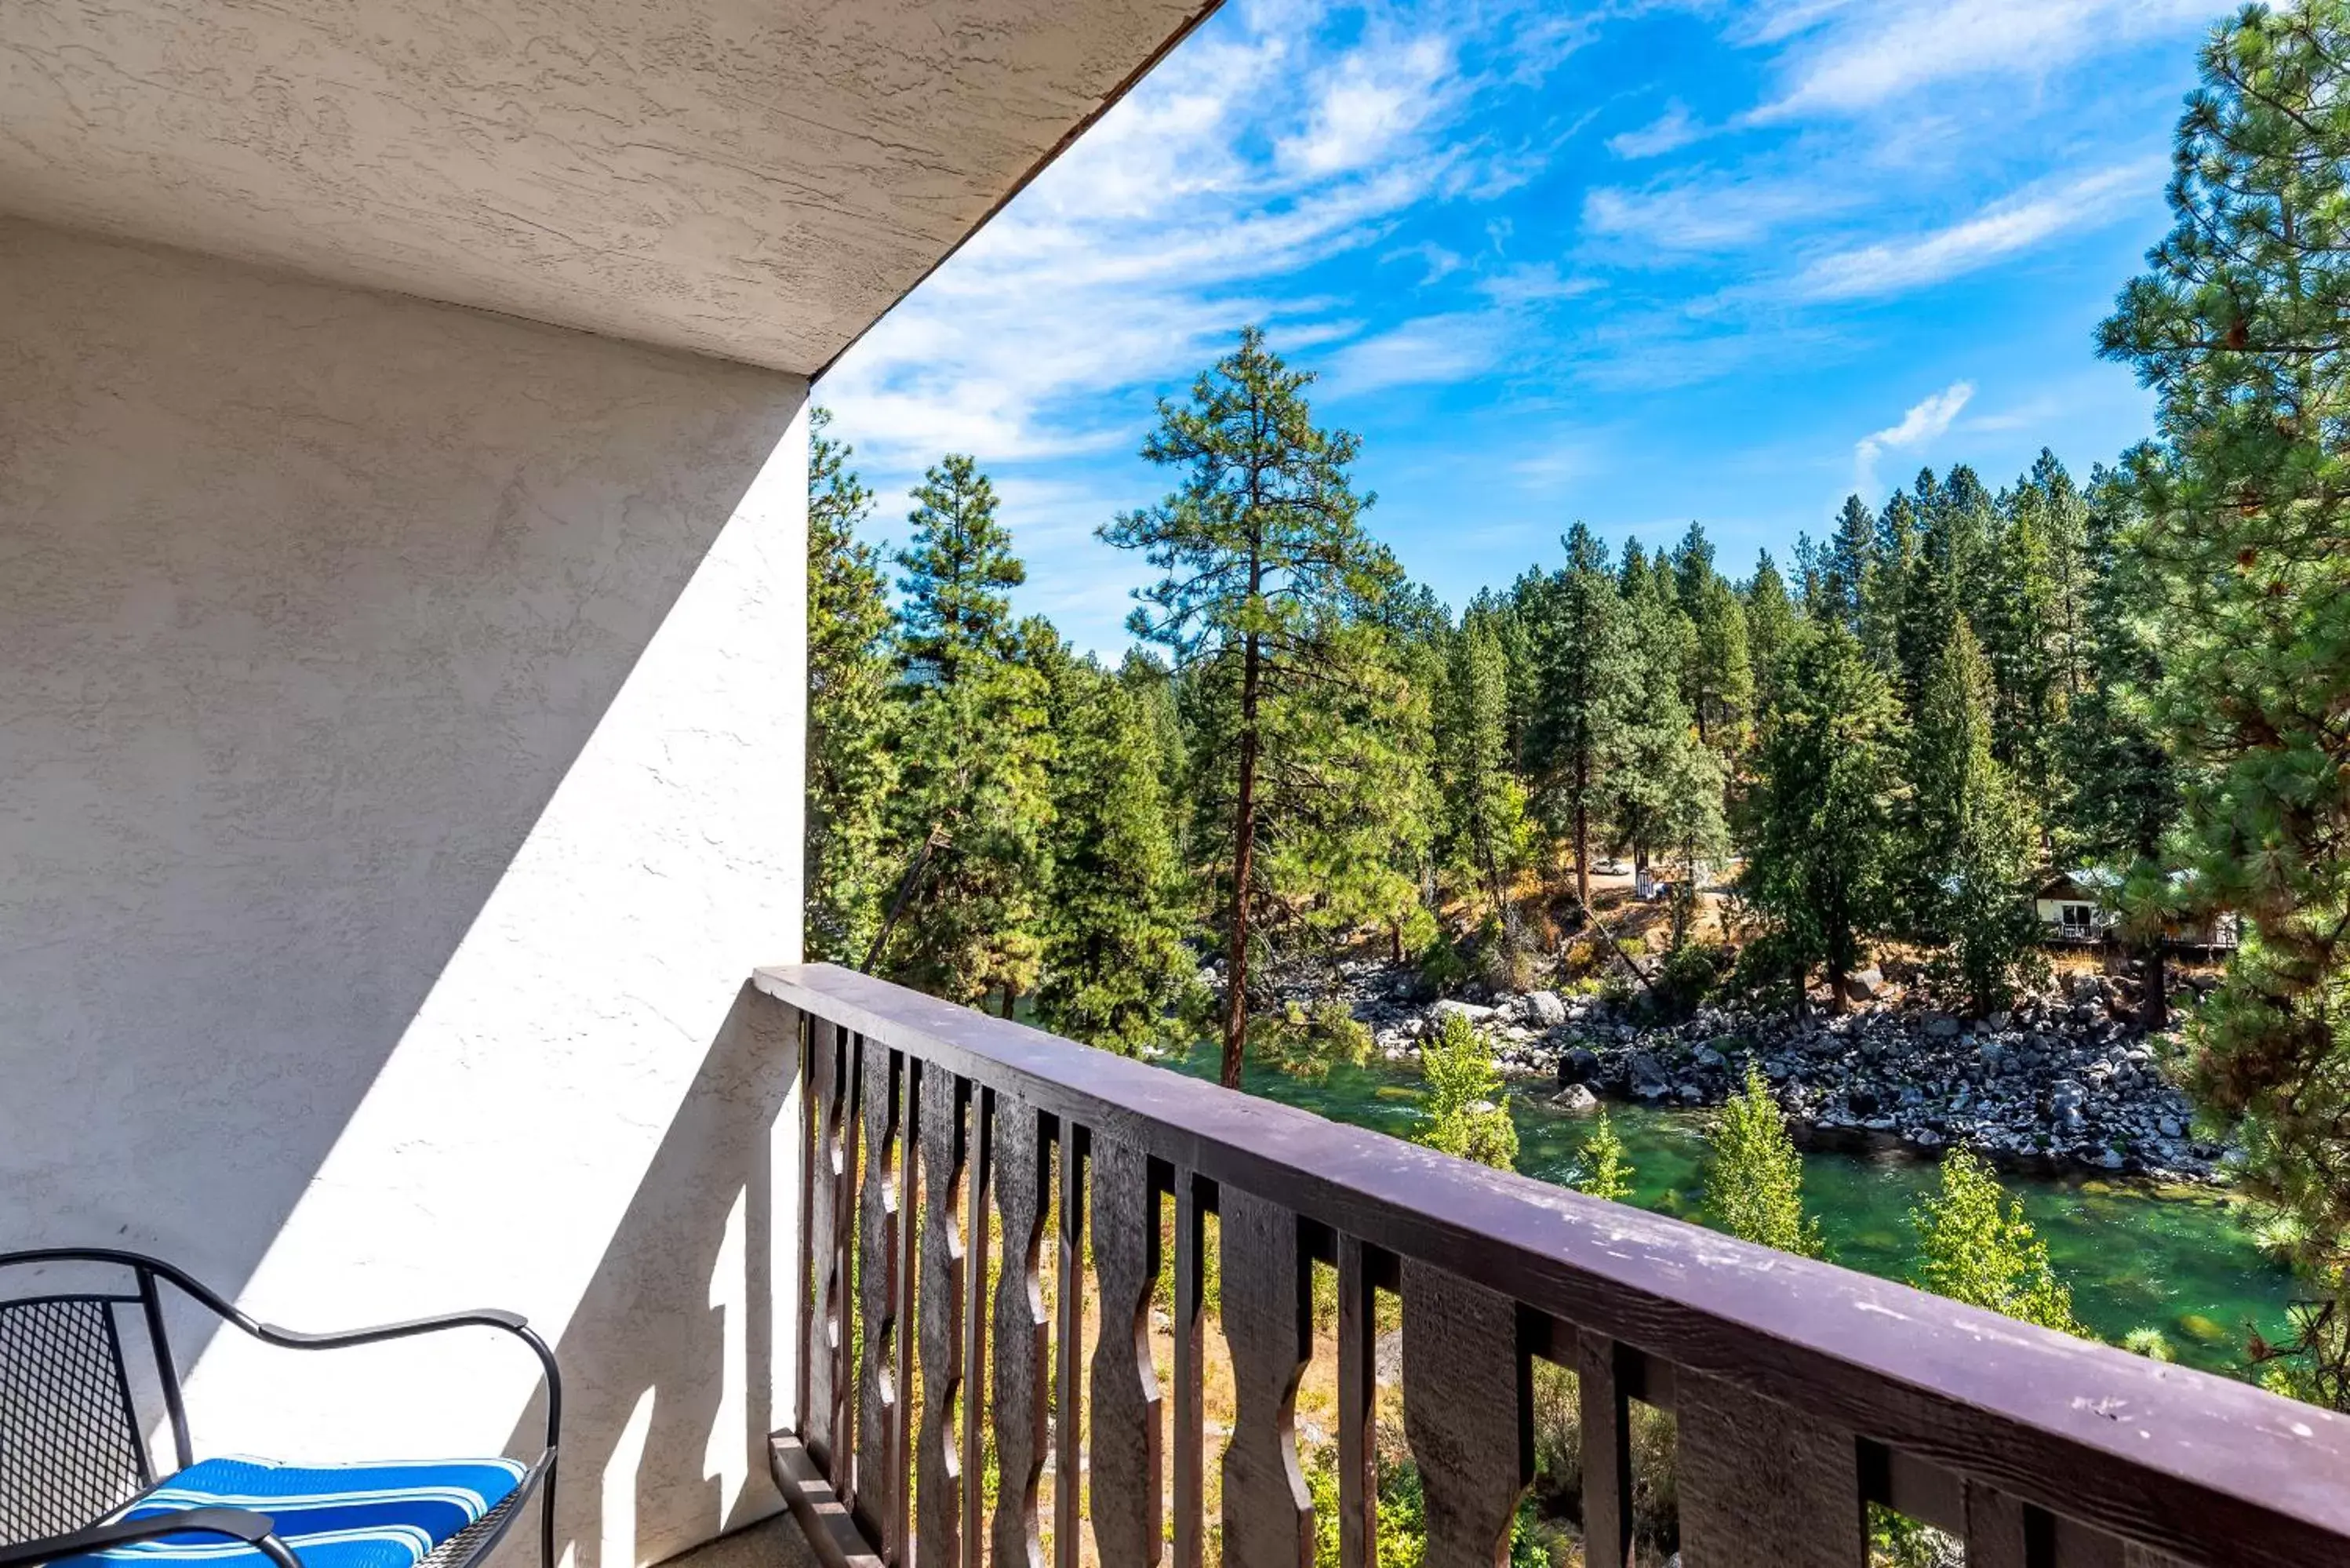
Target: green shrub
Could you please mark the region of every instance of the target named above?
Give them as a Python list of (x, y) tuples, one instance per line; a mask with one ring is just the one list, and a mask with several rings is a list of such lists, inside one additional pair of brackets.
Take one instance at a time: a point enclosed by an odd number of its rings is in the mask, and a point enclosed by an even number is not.
[(1919, 1240), (1913, 1281), (1923, 1289), (2040, 1325), (2085, 1336), (2086, 1332), (2072, 1314), (2070, 1291), (2054, 1277), (2045, 1245), (2025, 1218), (2020, 1200), (2009, 1199), (1986, 1165), (1973, 1155), (1960, 1150), (1943, 1160), (1939, 1195), (1926, 1198), (1910, 1214)]
[(1459, 1013), (1448, 1013), (1435, 1033), (1423, 1042), (1421, 1064), (1428, 1088), (1429, 1121), (1414, 1137), (1417, 1143), (1501, 1169), (1513, 1168), (1518, 1152), (1517, 1134), (1505, 1105), (1506, 1093), (1487, 1049)]
[(1825, 1257), (1825, 1251), (1817, 1219), (1803, 1213), (1801, 1161), (1781, 1112), (1758, 1070), (1750, 1064), (1743, 1091), (1726, 1102), (1713, 1134), (1706, 1186), (1706, 1210), (1718, 1228), (1751, 1241), (1810, 1257)]
[(1580, 1150), (1581, 1175), (1575, 1185), (1578, 1190), (1596, 1197), (1620, 1202), (1628, 1200), (1633, 1189), (1634, 1171), (1627, 1157), (1625, 1147), (1605, 1110), (1601, 1112), (1592, 1131)]

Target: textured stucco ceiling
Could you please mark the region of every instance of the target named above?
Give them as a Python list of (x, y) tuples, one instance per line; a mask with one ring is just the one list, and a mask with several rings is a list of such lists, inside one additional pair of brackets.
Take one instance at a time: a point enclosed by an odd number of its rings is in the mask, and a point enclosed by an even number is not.
[(932, 266), (1208, 6), (1204, 0), (6, 0), (0, 4), (0, 212), (813, 374)]

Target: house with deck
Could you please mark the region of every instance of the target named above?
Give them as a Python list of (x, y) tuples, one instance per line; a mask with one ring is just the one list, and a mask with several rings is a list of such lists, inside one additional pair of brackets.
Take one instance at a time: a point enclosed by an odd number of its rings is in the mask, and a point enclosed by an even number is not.
[[(1371, 1562), (1374, 1325), (1398, 1313), (1405, 1426), (1425, 1482), (1430, 1564), (1496, 1563), (1527, 1467), (1530, 1367), (1549, 1360), (1579, 1374), (1586, 1562), (1627, 1561), (1637, 1403), (1671, 1409), (1687, 1568), (1864, 1564), (1872, 1501), (1954, 1532), (1977, 1566), (2350, 1562), (2350, 1420), (1189, 1080), (830, 967), (800, 963), (806, 408), (827, 366), (1201, 19), (1201, 0), (20, 0), (0, 12), (0, 1563), (118, 1560), (193, 1456), (248, 1454), (326, 1467), (451, 1453), (542, 1486), (544, 1524), (492, 1541), (401, 1524), (381, 1542), (394, 1568), (455, 1552), (554, 1565), (1037, 1563), (1297, 1568), (1315, 1553), (1294, 1410), (1316, 1270), (1336, 1282), (1339, 1555)], [(222, 1491), (202, 1521), (213, 1568), (327, 1568), (286, 1499)], [(1236, 1418), (1210, 1434), (1201, 1397), (1209, 1333), (1228, 1347)], [(1164, 1281), (1174, 1332), (1163, 1369), (1143, 1334)], [(139, 1334), (177, 1344), (177, 1359), (126, 1355)]]

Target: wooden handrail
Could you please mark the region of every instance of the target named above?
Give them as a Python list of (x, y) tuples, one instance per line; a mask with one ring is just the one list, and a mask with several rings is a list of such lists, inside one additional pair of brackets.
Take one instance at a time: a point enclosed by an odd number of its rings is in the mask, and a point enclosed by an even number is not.
[[(1699, 1227), (1468, 1162), (1093, 1049), (830, 965), (759, 969), (757, 990), (872, 1049), (992, 1092), (1050, 1123), (1146, 1156), (1154, 1169), (1196, 1178), (1211, 1208), (1235, 1191), (1298, 1217), (1301, 1245), (1336, 1262), (1344, 1241), (1376, 1255), (1383, 1282), (1419, 1267), (1507, 1299), (1537, 1325), (1528, 1346), (1571, 1367), (1619, 1366), (1626, 1393), (1682, 1407), (1683, 1466), (1791, 1464), (1814, 1480), (1848, 1463), (1860, 1490), (1981, 1540), (1983, 1562), (2009, 1539), (2023, 1562), (2066, 1562), (2079, 1529), (2196, 1563), (2350, 1562), (2350, 1420), (2225, 1378), (2146, 1359), (1837, 1267), (1750, 1245)], [(1709, 1499), (1683, 1526), (1713, 1542), (1731, 1525), (1720, 1500), (1742, 1495), (1726, 1470), (1699, 1489)], [(1756, 1524), (1756, 1543), (1806, 1532), (1798, 1496), (1787, 1519)], [(1785, 1453), (1751, 1453), (1751, 1431)], [(1835, 1550), (1804, 1560), (1843, 1563)]]

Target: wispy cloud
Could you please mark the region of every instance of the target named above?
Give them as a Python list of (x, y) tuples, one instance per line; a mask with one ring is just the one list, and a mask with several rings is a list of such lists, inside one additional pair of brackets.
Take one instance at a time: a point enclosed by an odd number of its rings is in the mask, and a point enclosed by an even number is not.
[(1822, 182), (1808, 171), (1784, 176), (1702, 175), (1670, 180), (1638, 191), (1602, 185), (1586, 192), (1582, 226), (1587, 237), (1625, 242), (1617, 251), (1627, 260), (1724, 253), (1753, 246), (1791, 223), (1814, 222), (1852, 205), (1861, 195), (1856, 189)]
[(1855, 446), (1855, 487), (1865, 494), (1877, 489), (1877, 462), (1885, 452), (1915, 449), (1946, 433), (1974, 394), (1974, 384), (1962, 379), (1911, 406), (1898, 422), (1862, 438)]
[(1871, 0), (1852, 4), (1795, 0), (1764, 7), (1749, 24), (1748, 36), (1758, 44), (1794, 40), (1782, 67), (1783, 91), (1755, 113), (1760, 120), (1782, 119), (1814, 112), (1847, 113), (1877, 107), (1932, 83), (1968, 77), (2044, 75), (2115, 43), (2211, 16), (2219, 8), (2209, 0)]
[(1499, 314), (1450, 313), (1416, 318), (1341, 348), (1329, 359), (1325, 381), (1333, 397), (1345, 398), (1407, 385), (1438, 384), (1465, 380), (1492, 369), (1501, 359), (1506, 343), (1506, 323)]
[(1658, 119), (1646, 126), (1611, 137), (1605, 145), (1618, 157), (1632, 160), (1646, 159), (1675, 151), (1704, 138), (1709, 130), (1693, 118), (1685, 105), (1677, 99), (1670, 101)]
[(2103, 225), (2134, 202), (2142, 202), (2159, 188), (2166, 165), (2161, 159), (2148, 159), (2116, 165), (1996, 202), (1964, 221), (1904, 239), (1879, 242), (1821, 256), (1802, 270), (1790, 290), (1794, 296), (1816, 302), (1887, 296), (1950, 279), (2054, 238)]

